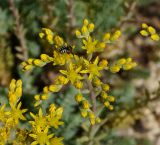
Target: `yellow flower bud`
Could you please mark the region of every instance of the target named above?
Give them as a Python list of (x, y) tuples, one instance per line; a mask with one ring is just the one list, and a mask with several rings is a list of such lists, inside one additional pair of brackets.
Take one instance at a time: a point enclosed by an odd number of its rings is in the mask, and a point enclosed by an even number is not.
[(120, 58), (117, 62), (117, 65), (122, 65), (126, 63), (126, 59), (122, 58), (121, 60)]
[(49, 35), (53, 34), (53, 33), (50, 29), (46, 28), (42, 28), (43, 32), (44, 30), (46, 34)]
[(118, 30), (112, 35), (111, 40), (111, 41), (115, 41), (120, 37), (121, 33), (122, 32)]
[(108, 63), (108, 61), (106, 60), (102, 60), (99, 62), (99, 66), (103, 68), (107, 67)]
[(17, 87), (21, 87), (22, 85), (22, 80), (18, 79), (20, 80), (17, 80), (17, 85), (16, 83)]
[(9, 87), (10, 91), (14, 92), (13, 91), (15, 90), (16, 84), (16, 80), (14, 79), (12, 79)]
[(126, 70), (130, 70), (132, 68), (132, 64), (128, 63), (124, 65), (123, 64), (123, 69)]
[(88, 113), (86, 109), (82, 109), (81, 112), (82, 117), (85, 117), (83, 118), (87, 117)]
[(109, 105), (108, 108), (108, 109), (112, 111), (114, 109), (113, 105)]
[(96, 119), (96, 123), (100, 123), (101, 121), (101, 120), (98, 116)]
[(94, 24), (92, 23), (90, 23), (88, 27), (88, 29), (91, 33), (94, 29)]
[(136, 62), (132, 62), (132, 68), (137, 66), (137, 63)]
[(118, 38), (121, 34), (121, 31), (119, 30), (117, 30), (114, 34), (118, 36)]
[(64, 111), (63, 107), (61, 107), (57, 109), (56, 114), (60, 119), (62, 117), (63, 109)]
[(155, 34), (156, 32), (155, 27), (154, 29), (151, 25), (150, 27), (149, 25), (148, 30), (150, 34)]
[(87, 19), (84, 19), (83, 23), (86, 27), (87, 26), (89, 22), (88, 21)]
[(104, 102), (105, 107), (107, 107), (107, 109), (110, 105), (111, 104), (107, 101)]
[(28, 64), (32, 65), (33, 64), (33, 60), (35, 59), (29, 58), (27, 62), (28, 62)]
[(160, 36), (157, 34), (153, 34), (152, 36), (151, 34), (151, 39), (155, 41), (159, 41), (160, 40)]
[(77, 38), (80, 38), (81, 36), (81, 32), (78, 30), (77, 29), (75, 33)]
[(102, 91), (101, 94), (100, 94), (103, 99), (107, 99), (108, 97), (107, 93), (104, 91)]
[(105, 91), (109, 91), (110, 87), (108, 84), (102, 84), (102, 89)]
[(75, 99), (78, 103), (82, 101), (83, 99), (83, 95), (79, 93), (75, 95)]
[(17, 97), (21, 97), (22, 95), (22, 89), (23, 88), (20, 87), (16, 88), (15, 93)]
[(45, 34), (41, 32), (39, 34), (40, 39), (41, 38), (43, 38)]
[(22, 69), (26, 70), (30, 70), (34, 67), (31, 65), (27, 65)]
[(100, 79), (96, 77), (94, 77), (93, 80), (93, 84), (96, 88), (96, 86), (100, 86), (102, 83)]
[(87, 100), (83, 100), (82, 103), (84, 109), (89, 109), (90, 107), (90, 105), (88, 101)]
[(132, 58), (127, 58), (126, 60), (127, 64), (128, 62), (132, 62)]
[(92, 126), (93, 125), (95, 124), (95, 118), (90, 118), (90, 122)]
[(74, 84), (74, 86), (78, 89), (82, 89), (83, 85), (84, 84), (80, 81), (76, 81)]
[(142, 28), (144, 29), (148, 28), (148, 25), (146, 23), (142, 23)]
[(86, 26), (83, 26), (82, 29), (82, 34), (84, 35), (88, 33), (88, 30)]
[(59, 85), (63, 85), (68, 83), (68, 79), (61, 75), (60, 76), (59, 75), (57, 79), (56, 77), (55, 84)]
[(116, 65), (110, 67), (110, 71), (113, 73), (116, 73), (120, 71), (120, 67)]
[(22, 67), (26, 66), (28, 64), (25, 62), (23, 62), (21, 63)]
[(59, 85), (50, 85), (49, 87), (49, 91), (54, 92), (58, 92), (61, 88), (63, 86)]
[(115, 102), (115, 97), (113, 96), (109, 96), (108, 99), (109, 102)]
[(105, 33), (103, 37), (103, 41), (108, 41), (109, 40), (111, 36), (110, 33)]
[(90, 119), (93, 118), (95, 118), (95, 115), (91, 110), (88, 114)]
[(48, 60), (49, 56), (46, 54), (41, 54), (40, 57), (42, 61), (47, 62), (48, 62)]
[(104, 49), (106, 45), (104, 42), (100, 42), (102, 43), (98, 43), (97, 47), (98, 47), (100, 51)]
[(47, 35), (47, 37), (46, 38), (49, 43), (53, 44), (53, 36), (51, 35)]
[(45, 100), (49, 97), (45, 94), (43, 94), (41, 97), (42, 100)]
[(41, 67), (45, 65), (45, 64), (42, 60), (38, 59), (36, 59), (33, 61), (34, 65)]
[(141, 30), (140, 33), (142, 36), (148, 36), (149, 35), (147, 31), (145, 30)]
[(39, 101), (40, 99), (40, 95), (35, 95), (34, 98), (35, 100)]

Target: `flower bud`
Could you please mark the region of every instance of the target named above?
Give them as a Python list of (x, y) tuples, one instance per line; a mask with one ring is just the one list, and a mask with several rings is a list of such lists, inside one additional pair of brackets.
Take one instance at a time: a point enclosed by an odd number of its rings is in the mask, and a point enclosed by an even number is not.
[(82, 101), (83, 99), (83, 95), (79, 93), (75, 95), (75, 99), (78, 103)]
[(102, 84), (102, 89), (105, 91), (109, 91), (110, 88), (108, 84)]
[(151, 34), (151, 39), (155, 41), (159, 41), (160, 40), (160, 36), (157, 34), (153, 34), (152, 36)]
[(39, 101), (40, 99), (40, 95), (35, 95), (34, 98), (35, 100)]
[(90, 107), (90, 105), (88, 101), (87, 100), (83, 100), (82, 103), (84, 109), (89, 109)]
[(87, 117), (88, 113), (86, 109), (82, 109), (81, 112), (82, 117), (85, 117), (83, 118)]
[(90, 23), (88, 27), (88, 29), (91, 33), (94, 29), (94, 24), (92, 23)]
[(110, 67), (110, 71), (113, 73), (116, 73), (120, 71), (120, 67), (116, 65), (114, 65)]
[(79, 38), (81, 37), (81, 32), (79, 30), (76, 30), (75, 34), (76, 32), (76, 37)]
[(141, 30), (140, 33), (142, 36), (148, 36), (149, 35), (147, 31), (145, 30)]

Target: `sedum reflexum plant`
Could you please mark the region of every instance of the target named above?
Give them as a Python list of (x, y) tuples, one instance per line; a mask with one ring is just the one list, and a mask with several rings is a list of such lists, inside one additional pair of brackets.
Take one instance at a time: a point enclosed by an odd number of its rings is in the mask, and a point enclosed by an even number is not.
[[(53, 128), (52, 127), (56, 129), (61, 125), (64, 123), (60, 120), (62, 116), (63, 108), (61, 107), (58, 108), (53, 104), (50, 105), (49, 110), (47, 114), (43, 114), (41, 107), (39, 110), (38, 114), (33, 114), (31, 111), (30, 114), (33, 119), (31, 120), (27, 119), (24, 115), (25, 112), (26, 114), (27, 109), (22, 109), (22, 104), (21, 100), (22, 94), (22, 81), (13, 79), (10, 84), (8, 96), (9, 107), (7, 104), (1, 104), (0, 111), (0, 125), (1, 123), (0, 130), (0, 145), (10, 144), (17, 145), (25, 145), (29, 144), (34, 145), (40, 144), (38, 145), (50, 145), (48, 144), (55, 145), (63, 145), (62, 140), (64, 139), (62, 138), (55, 137), (53, 133), (51, 133), (50, 128)], [(23, 120), (30, 124), (32, 129), (28, 131), (28, 128), (21, 128), (20, 125), (20, 121), (24, 121)]]
[[(113, 73), (117, 73), (121, 70), (129, 70), (135, 67), (136, 63), (130, 58), (122, 58), (111, 64), (105, 59), (100, 57), (107, 45), (113, 44), (117, 41), (121, 34), (122, 33), (118, 30), (113, 33), (108, 33), (108, 32), (104, 34), (101, 40), (96, 39), (91, 35), (94, 30), (94, 24), (85, 19), (83, 25), (81, 29), (75, 32), (76, 36), (82, 43), (81, 49), (85, 53), (82, 55), (76, 54), (75, 51), (76, 45), (71, 46), (65, 42), (63, 38), (58, 35), (54, 32), (47, 28), (43, 28), (39, 34), (40, 38), (46, 41), (50, 47), (53, 55), (41, 54), (40, 58), (36, 59), (32, 58), (28, 59), (27, 61), (22, 63), (23, 70), (25, 71), (30, 70), (35, 67), (42, 67), (52, 62), (53, 66), (59, 66), (59, 74), (54, 81), (54, 83), (50, 85), (43, 88), (43, 92), (40, 94), (35, 96), (35, 106), (39, 106), (43, 100), (45, 100), (49, 97), (49, 93), (53, 92), (60, 92), (64, 85), (70, 85), (74, 86), (77, 90), (77, 94), (75, 95), (75, 99), (78, 104), (79, 105), (82, 117), (89, 118), (91, 124), (100, 123), (101, 121), (100, 117), (99, 117), (97, 109), (99, 106), (103, 106), (109, 109), (109, 110), (113, 110), (113, 104), (115, 101), (115, 97), (108, 94), (110, 88), (109, 84), (107, 84), (101, 80), (104, 71), (109, 71)], [(86, 97), (83, 93), (85, 89), (89, 90), (89, 97)]]

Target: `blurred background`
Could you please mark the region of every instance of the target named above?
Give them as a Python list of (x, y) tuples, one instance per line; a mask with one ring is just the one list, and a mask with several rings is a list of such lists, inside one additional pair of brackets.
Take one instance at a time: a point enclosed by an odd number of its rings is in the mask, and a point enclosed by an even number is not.
[[(0, 3), (0, 101), (5, 103), (7, 94), (7, 88), (12, 78), (21, 78), (23, 81), (24, 94), (22, 98), (23, 107), (28, 108), (34, 111), (33, 102), (33, 97), (36, 93), (40, 93), (43, 87), (53, 82), (57, 72), (53, 66), (47, 66), (43, 68), (36, 68), (30, 73), (21, 72), (20, 63), (30, 57), (38, 58), (41, 53), (48, 53), (47, 46), (42, 43), (38, 36), (39, 31), (44, 27), (49, 28), (60, 35), (68, 42), (72, 44), (80, 45), (74, 34), (75, 29), (81, 27), (84, 17), (95, 23), (95, 35), (100, 38), (104, 32), (111, 32), (119, 28), (123, 34), (115, 45), (107, 46), (103, 55), (108, 61), (113, 61), (121, 57), (131, 57), (137, 62), (138, 66), (133, 71), (121, 72), (117, 74), (112, 74), (105, 72), (103, 79), (111, 85), (111, 94), (115, 95), (117, 100), (115, 106), (115, 110), (111, 112), (104, 110), (103, 118), (108, 117), (107, 121), (100, 127), (95, 137), (96, 142), (95, 145), (160, 145), (160, 88), (159, 84), (160, 78), (160, 42), (155, 42), (147, 38), (142, 37), (139, 33), (141, 27), (141, 23), (145, 22), (150, 25), (154, 26), (160, 32), (160, 0), (1, 0)], [(76, 89), (69, 86), (63, 89), (61, 93), (53, 94), (43, 105), (44, 108), (53, 101), (65, 108), (63, 119), (65, 124), (56, 134), (64, 137), (64, 143), (67, 145), (84, 145), (89, 130), (80, 115), (77, 105), (73, 98)], [(22, 126), (28, 125), (22, 122)], [(77, 53), (81, 53), (79, 50)]]

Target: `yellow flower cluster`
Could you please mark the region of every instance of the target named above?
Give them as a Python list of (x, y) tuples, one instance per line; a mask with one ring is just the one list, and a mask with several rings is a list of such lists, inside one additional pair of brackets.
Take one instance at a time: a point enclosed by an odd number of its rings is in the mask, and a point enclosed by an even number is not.
[[(76, 88), (78, 93), (76, 94), (75, 99), (79, 105), (81, 109), (81, 113), (83, 117), (88, 117), (92, 125), (99, 123), (101, 119), (99, 117), (96, 113), (96, 108), (98, 107), (96, 102), (99, 101), (103, 106), (108, 108), (109, 110), (113, 110), (113, 106), (112, 104), (116, 99), (112, 96), (108, 95), (109, 93), (109, 85), (102, 82), (100, 79), (102, 75), (104, 70), (109, 70), (114, 73), (119, 71), (122, 67), (123, 70), (128, 70), (135, 67), (136, 63), (132, 61), (132, 58), (118, 60), (113, 66), (109, 66), (107, 60), (99, 57), (96, 52), (103, 52), (104, 48), (111, 43), (113, 43), (121, 36), (121, 32), (118, 30), (112, 34), (110, 33), (105, 33), (101, 41), (97, 40), (98, 39), (92, 37), (91, 34), (94, 30), (94, 24), (85, 19), (82, 26), (81, 30), (76, 30), (75, 34), (82, 42), (82, 50), (84, 49), (86, 53), (82, 55), (76, 54), (72, 51), (69, 53), (61, 52), (62, 47), (64, 50), (68, 45), (61, 37), (57, 35), (53, 35), (54, 33), (50, 30), (46, 28), (43, 28), (39, 35), (43, 39), (51, 44), (52, 44), (51, 51), (53, 52), (53, 56), (48, 56), (47, 54), (43, 54), (48, 58), (44, 59), (34, 59), (29, 63), (30, 59), (27, 61), (22, 63), (24, 70), (28, 70), (26, 65), (31, 65), (31, 67), (36, 66), (42, 67), (43, 66), (50, 62), (54, 65), (58, 65), (60, 67), (58, 68), (59, 74), (53, 84), (44, 87), (43, 92), (39, 95), (35, 95), (35, 106), (40, 105), (43, 100), (47, 99), (50, 92), (59, 92), (64, 85), (71, 84)], [(88, 89), (89, 91), (88, 97), (83, 95), (83, 89)], [(38, 60), (42, 63), (35, 63), (35, 60)], [(48, 37), (51, 38), (49, 42)]]
[(141, 29), (140, 34), (143, 36), (147, 36), (145, 37), (150, 36), (150, 38), (154, 41), (159, 41), (160, 39), (160, 34), (157, 33), (155, 28), (151, 26), (149, 26), (145, 23), (143, 23), (142, 26), (142, 31)]
[(81, 32), (80, 30), (76, 30), (76, 33), (75, 31), (77, 38), (83, 39), (82, 40), (83, 44), (82, 49), (85, 49), (87, 52), (87, 54), (91, 54), (95, 52), (99, 52), (103, 51), (106, 45), (106, 43), (110, 43), (115, 41), (120, 37), (121, 33), (118, 29), (112, 36), (110, 33), (106, 33), (104, 34), (102, 42), (98, 41), (97, 39), (93, 39), (91, 36), (91, 32), (95, 31), (94, 30), (94, 25), (93, 23), (89, 23), (89, 22), (86, 18), (83, 23), (83, 25), (81, 29)]
[[(26, 120), (26, 119), (23, 114), (28, 110), (26, 109), (21, 109), (22, 102), (21, 104), (20, 99), (22, 95), (22, 81), (20, 80), (17, 81), (13, 79), (10, 84), (8, 96), (9, 103), (10, 107), (8, 108), (6, 104), (3, 104), (0, 108), (0, 121), (1, 125), (0, 130), (0, 144), (4, 145), (5, 144), (12, 142), (19, 142), (20, 144), (24, 142), (25, 140), (25, 134), (24, 137), (20, 138), (19, 133), (25, 133), (25, 130), (18, 130), (18, 124), (20, 120)], [(11, 135), (13, 131), (16, 132), (16, 133), (13, 139), (11, 136)]]
[(47, 64), (53, 61), (53, 58), (49, 56), (46, 54), (41, 54), (40, 59), (33, 59), (31, 58), (26, 61), (27, 62), (22, 62), (23, 71), (24, 70), (29, 70), (33, 68), (34, 66), (41, 67), (42, 67)]
[[(33, 113), (30, 113), (31, 117), (35, 120), (34, 121), (30, 121), (29, 122), (32, 126), (32, 131), (27, 131), (27, 129), (20, 129), (19, 126), (20, 120), (24, 120), (28, 121), (24, 116), (24, 113), (28, 110), (26, 109), (21, 109), (22, 104), (20, 101), (22, 94), (22, 81), (13, 79), (12, 80), (9, 87), (8, 99), (9, 103), (9, 107), (7, 107), (7, 104), (3, 104), (0, 108), (0, 125), (1, 123), (0, 130), (0, 145), (10, 144), (17, 145), (25, 145), (29, 144), (34, 145), (40, 144), (41, 145), (47, 145), (45, 144), (52, 145), (63, 145), (62, 141), (63, 139), (62, 137), (58, 138), (59, 137), (54, 136), (54, 134), (50, 133), (49, 129), (52, 127), (56, 128), (60, 127), (58, 126), (63, 124), (63, 122), (59, 120), (62, 118), (63, 108), (61, 107), (58, 108), (53, 104), (50, 105), (48, 114), (44, 115), (43, 116), (42, 110), (40, 107), (38, 115), (34, 115)], [(29, 136), (33, 138), (33, 142), (31, 143), (32, 139), (28, 139)]]
[(116, 62), (116, 63), (111, 66), (110, 65), (110, 70), (112, 73), (116, 73), (120, 71), (120, 69), (127, 70), (129, 70), (133, 68), (137, 65), (136, 63), (132, 61), (132, 58), (126, 58), (128, 59), (122, 58), (120, 59)]
[(43, 113), (41, 107), (39, 110), (38, 114), (36, 115), (32, 113), (30, 113), (30, 114), (34, 120), (35, 121), (30, 121), (30, 123), (32, 126), (32, 130), (29, 136), (33, 138), (34, 141), (33, 141), (31, 145), (36, 145), (38, 144), (43, 145), (47, 144), (48, 145), (55, 145), (60, 144), (58, 145), (63, 145), (61, 141), (62, 141), (63, 138), (60, 138), (54, 137), (54, 134), (49, 132), (49, 130), (52, 126), (53, 127), (57, 129), (59, 126), (60, 125), (64, 124), (62, 123), (64, 122), (60, 121), (61, 117), (62, 117), (63, 109), (62, 107), (58, 108), (53, 104), (51, 104), (49, 109), (49, 113), (45, 115)]

